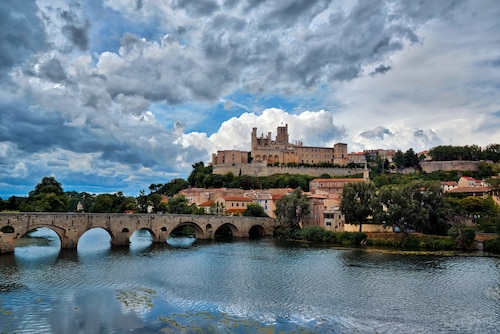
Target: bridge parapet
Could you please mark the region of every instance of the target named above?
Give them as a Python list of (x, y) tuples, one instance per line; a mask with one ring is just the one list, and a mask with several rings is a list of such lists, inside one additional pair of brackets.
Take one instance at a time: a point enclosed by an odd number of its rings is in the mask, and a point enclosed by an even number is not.
[(140, 229), (146, 229), (151, 233), (153, 242), (166, 242), (171, 232), (179, 227), (187, 225), (193, 227), (197, 239), (213, 239), (216, 231), (223, 225), (227, 225), (236, 237), (249, 237), (254, 230), (261, 236), (272, 236), (276, 223), (275, 219), (267, 218), (245, 217), (234, 217), (203, 215), (151, 214), (124, 214), (102, 213), (36, 213), (0, 213), (0, 253), (12, 253), (19, 238), (35, 228), (48, 227), (58, 234), (62, 248), (76, 248), (80, 237), (87, 231), (93, 228), (101, 228), (107, 231), (111, 237), (111, 243), (116, 246), (128, 245), (130, 238), (134, 232)]

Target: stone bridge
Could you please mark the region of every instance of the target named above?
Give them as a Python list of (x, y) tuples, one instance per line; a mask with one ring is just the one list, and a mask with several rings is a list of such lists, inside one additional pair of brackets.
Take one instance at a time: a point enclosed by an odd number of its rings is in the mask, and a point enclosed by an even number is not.
[(0, 253), (13, 253), (18, 240), (29, 231), (41, 227), (47, 227), (54, 231), (60, 238), (62, 248), (76, 248), (80, 237), (87, 231), (93, 228), (102, 228), (110, 234), (112, 245), (117, 246), (129, 245), (129, 239), (134, 232), (141, 229), (145, 229), (149, 231), (154, 242), (166, 242), (171, 232), (180, 227), (189, 226), (193, 229), (197, 239), (213, 239), (217, 230), (222, 226), (226, 226), (230, 228), (234, 237), (272, 236), (277, 223), (274, 219), (268, 218), (245, 217), (237, 216), (233, 217), (204, 215), (151, 214), (109, 214), (97, 213), (93, 214), (85, 213), (0, 213)]

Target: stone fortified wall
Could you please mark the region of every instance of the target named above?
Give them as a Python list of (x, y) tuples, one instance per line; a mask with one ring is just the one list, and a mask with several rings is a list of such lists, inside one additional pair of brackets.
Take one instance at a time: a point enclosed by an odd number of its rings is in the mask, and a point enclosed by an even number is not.
[(420, 165), (423, 171), (428, 173), (436, 171), (477, 171), (480, 161), (425, 161), (420, 163)]
[(230, 172), (236, 176), (240, 175), (261, 176), (269, 176), (275, 174), (297, 174), (304, 175), (319, 176), (323, 174), (327, 174), (331, 176), (345, 176), (358, 174), (362, 174), (364, 170), (363, 168), (333, 168), (311, 167), (281, 167), (269, 166), (264, 162), (254, 162), (247, 164), (236, 164), (213, 165), (213, 174), (218, 174), (223, 175)]

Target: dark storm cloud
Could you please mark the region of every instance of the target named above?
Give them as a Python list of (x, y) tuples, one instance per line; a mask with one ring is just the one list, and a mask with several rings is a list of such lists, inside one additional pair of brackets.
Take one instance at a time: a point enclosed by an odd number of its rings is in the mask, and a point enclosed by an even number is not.
[(392, 68), (391, 66), (387, 66), (380, 64), (374, 71), (369, 74), (372, 75), (372, 76), (378, 74), (384, 74), (391, 70)]
[(193, 1), (189, 0), (178, 0), (174, 2), (174, 6), (178, 8), (184, 9), (189, 15), (196, 16), (208, 16), (210, 15), (219, 9), (219, 5), (218, 5), (217, 1), (213, 0)]
[(62, 29), (63, 34), (75, 45), (82, 51), (88, 50), (89, 46), (89, 42), (88, 31), (89, 25), (83, 26), (66, 25)]
[[(121, 49), (120, 55), (127, 61), (101, 66), (102, 72), (108, 79), (108, 92), (112, 95), (142, 95), (151, 102), (165, 100), (172, 105), (190, 101), (215, 101), (239, 87), (254, 93), (270, 90), (288, 95), (317, 88), (326, 83), (350, 81), (363, 75), (365, 67), (377, 63), (382, 64), (394, 53), (401, 50), (405, 44), (421, 42), (415, 31), (426, 18), (420, 17), (406, 19), (404, 11), (409, 10), (416, 16), (412, 9), (392, 2), (372, 1), (359, 1), (347, 11), (332, 11), (328, 8), (330, 1), (325, 0), (299, 1), (275, 2), (263, 5), (259, 0), (236, 4), (228, 1), (220, 8), (213, 2), (199, 2), (177, 1), (174, 5), (196, 16), (172, 28), (175, 33), (163, 38), (162, 48), (157, 49), (155, 42), (126, 32), (120, 41)], [(431, 19), (450, 6), (439, 5), (429, 11)], [(389, 66), (381, 65), (371, 74), (384, 73), (390, 70)], [(177, 39), (179, 27), (190, 27), (182, 33), (182, 41)], [(320, 21), (312, 23), (319, 15), (326, 13)], [(196, 15), (204, 15), (203, 23), (197, 19)]]
[(3, 0), (0, 4), (0, 82), (5, 80), (4, 75), (14, 66), (19, 65), (28, 59), (35, 53), (45, 48), (46, 38), (43, 27), (37, 15), (37, 8), (36, 3), (31, 1)]
[(379, 139), (381, 140), (388, 136), (393, 136), (393, 134), (389, 129), (385, 127), (379, 126), (372, 130), (368, 130), (361, 133), (360, 132), (360, 136), (365, 138), (368, 139)]
[(54, 148), (61, 148), (81, 153), (94, 151), (102, 148), (102, 138), (97, 137), (86, 128), (77, 128), (66, 125), (66, 120), (58, 113), (47, 113), (40, 110), (32, 109), (20, 103), (15, 105), (4, 105), (0, 106), (0, 142), (10, 142), (15, 143), (19, 149), (26, 153), (32, 154), (32, 153), (49, 151)]
[(69, 6), (69, 10), (58, 10), (59, 15), (62, 20), (67, 23), (62, 27), (62, 33), (70, 42), (81, 50), (84, 51), (88, 50), (90, 41), (89, 42), (88, 29), (90, 28), (90, 24), (88, 20), (84, 18), (82, 18), (80, 14), (82, 10), (81, 4), (76, 3), (71, 3)]
[(275, 28), (280, 27), (280, 28), (293, 26), (302, 21), (306, 22), (310, 22), (313, 17), (326, 9), (331, 1), (329, 0), (295, 0), (291, 1), (283, 1), (273, 2), (274, 6), (271, 5), (269, 9), (259, 24), (259, 27), (263, 29)]
[(236, 17), (222, 14), (218, 14), (213, 18), (212, 23), (212, 28), (216, 30), (225, 29), (235, 32), (237, 32), (241, 31), (245, 28), (247, 24), (245, 20), (241, 18)]
[(59, 60), (55, 58), (53, 58), (41, 65), (40, 70), (40, 76), (49, 80), (55, 83), (57, 83), (63, 81), (67, 78), (65, 71), (61, 64)]
[(135, 9), (137, 10), (141, 10), (143, 7), (143, 0), (136, 0), (136, 5)]

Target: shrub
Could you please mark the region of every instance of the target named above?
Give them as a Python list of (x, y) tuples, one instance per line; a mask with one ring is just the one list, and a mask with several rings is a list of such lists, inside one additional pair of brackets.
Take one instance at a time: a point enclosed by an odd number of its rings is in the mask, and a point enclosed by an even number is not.
[(367, 239), (367, 234), (360, 232), (335, 232), (328, 230), (315, 226), (309, 226), (303, 228), (298, 231), (295, 236), (297, 239), (301, 239), (312, 242), (325, 242), (334, 244), (353, 245), (359, 245), (362, 241)]
[(488, 252), (500, 254), (500, 238), (497, 237), (497, 238), (489, 240), (485, 240), (484, 243), (484, 250)]
[(327, 231), (320, 227), (316, 226), (310, 226), (303, 228), (298, 231), (297, 236), (298, 238), (314, 242), (321, 242), (324, 240), (325, 232)]
[(414, 235), (409, 235), (411, 236), (406, 237), (401, 240), (401, 248), (406, 249), (420, 249), (420, 238)]
[(471, 228), (466, 228), (458, 226), (453, 226), (448, 232), (449, 235), (455, 240), (457, 248), (461, 248), (464, 249), (469, 248), (474, 244), (475, 234), (475, 230)]

